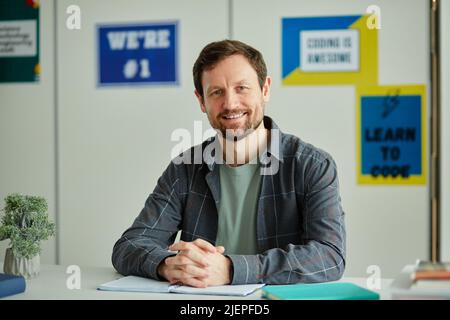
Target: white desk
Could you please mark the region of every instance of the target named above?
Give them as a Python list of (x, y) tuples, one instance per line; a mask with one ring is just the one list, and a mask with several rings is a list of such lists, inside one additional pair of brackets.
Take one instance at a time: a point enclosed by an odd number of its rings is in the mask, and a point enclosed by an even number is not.
[[(111, 267), (81, 267), (81, 289), (68, 289), (66, 283), (71, 274), (66, 274), (67, 266), (53, 265), (42, 265), (40, 273), (38, 277), (28, 280), (26, 290), (24, 293), (4, 298), (2, 299), (15, 299), (19, 300), (24, 299), (30, 300), (49, 299), (62, 299), (66, 300), (87, 299), (110, 299), (112, 300), (117, 299), (126, 300), (130, 299), (139, 300), (150, 300), (154, 299), (161, 300), (222, 300), (229, 299), (250, 300), (261, 299), (261, 293), (258, 291), (251, 295), (244, 297), (238, 297), (199, 295), (178, 294), (168, 293), (150, 293), (112, 292), (96, 290), (97, 286), (104, 283), (122, 277)], [(382, 300), (390, 299), (389, 286), (392, 281), (391, 279), (381, 279), (381, 290), (372, 290), (379, 293)], [(351, 282), (360, 286), (367, 288), (365, 278), (343, 278), (338, 282)], [(3, 270), (3, 263), (0, 261), (0, 269)]]

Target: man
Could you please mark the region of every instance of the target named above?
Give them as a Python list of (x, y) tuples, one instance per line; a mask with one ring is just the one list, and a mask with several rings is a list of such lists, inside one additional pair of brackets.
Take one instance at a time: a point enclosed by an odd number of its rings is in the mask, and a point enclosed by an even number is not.
[[(132, 225), (115, 244), (112, 256), (113, 265), (121, 274), (143, 276), (196, 287), (230, 284), (264, 283), (271, 284), (285, 284), (301, 282), (319, 282), (337, 280), (342, 276), (345, 265), (345, 239), (344, 214), (340, 202), (338, 178), (335, 163), (329, 154), (291, 135), (282, 133), (271, 118), (264, 116), (264, 108), (270, 97), (271, 78), (267, 76), (266, 66), (260, 52), (239, 41), (226, 40), (211, 43), (202, 50), (193, 68), (195, 91), (201, 110), (206, 114), (211, 125), (219, 134), (192, 148), (170, 163), (147, 200), (143, 209)], [(181, 241), (173, 244), (178, 230), (181, 230)]]

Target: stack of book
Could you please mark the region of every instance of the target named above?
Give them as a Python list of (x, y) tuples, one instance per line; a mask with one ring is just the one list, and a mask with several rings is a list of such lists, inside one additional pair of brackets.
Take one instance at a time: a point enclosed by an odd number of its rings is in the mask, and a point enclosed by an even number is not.
[(412, 285), (412, 289), (419, 289), (424, 288), (450, 290), (450, 262), (444, 263), (442, 262), (434, 263), (427, 261), (419, 261), (414, 272), (411, 274), (413, 282)]
[(435, 263), (428, 261), (419, 260), (414, 266), (406, 266), (402, 271), (400, 275), (395, 279), (391, 285), (391, 293), (393, 299), (450, 299), (450, 262), (441, 262)]

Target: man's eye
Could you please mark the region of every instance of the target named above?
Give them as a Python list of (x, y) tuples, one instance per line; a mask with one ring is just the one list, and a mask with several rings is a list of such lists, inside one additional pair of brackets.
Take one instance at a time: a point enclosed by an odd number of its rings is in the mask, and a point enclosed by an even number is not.
[(238, 91), (243, 91), (249, 88), (245, 87), (247, 86), (239, 86), (238, 89)]
[(217, 91), (214, 91), (213, 90), (212, 95), (217, 96), (218, 96), (223, 92), (220, 90), (215, 90)]

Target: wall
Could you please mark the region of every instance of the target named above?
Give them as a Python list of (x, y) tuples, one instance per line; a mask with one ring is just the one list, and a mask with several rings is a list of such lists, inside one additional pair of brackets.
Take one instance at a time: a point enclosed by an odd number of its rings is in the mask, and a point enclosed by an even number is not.
[[(42, 1), (40, 9), (40, 53), (41, 77), (39, 82), (31, 83), (20, 83), (0, 84), (0, 207), (4, 206), (4, 198), (9, 194), (15, 192), (45, 197), (48, 203), (50, 219), (55, 220), (55, 142), (54, 83), (54, 22), (53, 1)], [(49, 240), (42, 243), (41, 262), (46, 263), (56, 263), (56, 237)], [(3, 261), (5, 248), (9, 245), (9, 240), (0, 242), (0, 261)]]
[[(169, 162), (171, 149), (177, 143), (169, 141), (172, 130), (185, 127), (192, 132), (195, 120), (201, 121), (204, 131), (209, 126), (194, 97), (191, 71), (192, 65), (201, 48), (208, 42), (228, 37), (230, 26), (234, 38), (248, 42), (263, 51), (273, 80), (272, 97), (267, 109), (284, 131), (292, 133), (332, 154), (337, 162), (348, 234), (347, 276), (364, 276), (369, 265), (380, 265), (383, 277), (394, 277), (404, 265), (428, 256), (429, 203), (427, 186), (360, 186), (356, 185), (355, 86), (320, 86), (286, 87), (281, 85), (281, 17), (363, 14), (368, 5), (376, 4), (382, 9), (382, 28), (379, 32), (379, 84), (426, 84), (429, 90), (428, 0), (330, 1), (285, 0), (275, 4), (253, 0), (215, 0), (177, 1), (135, 0), (131, 2), (117, 1), (61, 0), (56, 3), (56, 30), (53, 26), (53, 1), (41, 1), (41, 42), (42, 80), (36, 84), (1, 85), (0, 148), (3, 152), (0, 169), (0, 196), (15, 191), (43, 194), (49, 200), (51, 216), (55, 213), (55, 194), (59, 194), (59, 263), (66, 264), (109, 266), (112, 245), (138, 214), (161, 173)], [(96, 87), (97, 64), (96, 23), (162, 21), (179, 20), (180, 68), (180, 85), (169, 87)], [(80, 6), (82, 21), (81, 30), (66, 29), (66, 8), (73, 4)], [(55, 263), (55, 240), (44, 244), (43, 263)], [(57, 93), (53, 81), (53, 33), (57, 30)], [(444, 60), (446, 71), (442, 84), (449, 85), (448, 60)], [(55, 151), (59, 163), (57, 184), (55, 184)], [(445, 162), (450, 157), (448, 141), (443, 142), (447, 148)], [(447, 31), (450, 16), (447, 2), (446, 7)], [(448, 114), (443, 110), (443, 118), (448, 128)], [(442, 232), (445, 243), (449, 243), (449, 237)], [(444, 228), (449, 229), (450, 225), (448, 217)], [(443, 189), (450, 187), (443, 179)], [(39, 129), (33, 122), (39, 118)], [(450, 50), (447, 41), (444, 51)], [(233, 9), (229, 17), (229, 3)], [(59, 144), (55, 148), (55, 136)], [(447, 104), (448, 98), (442, 89)]]

